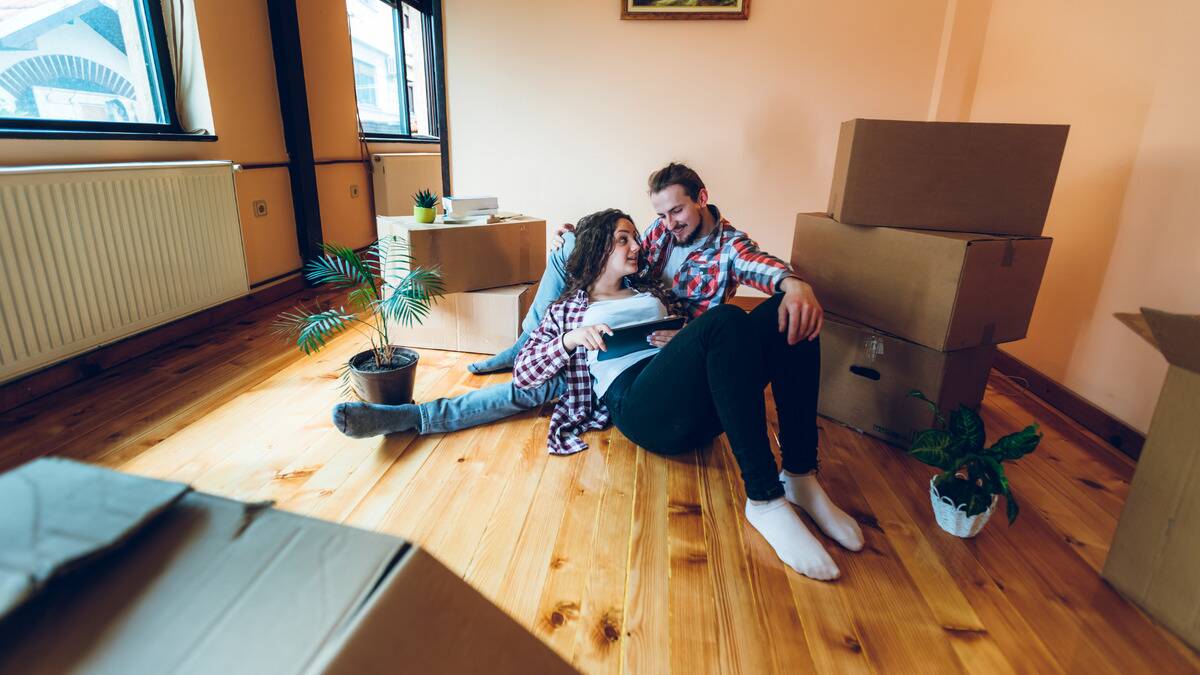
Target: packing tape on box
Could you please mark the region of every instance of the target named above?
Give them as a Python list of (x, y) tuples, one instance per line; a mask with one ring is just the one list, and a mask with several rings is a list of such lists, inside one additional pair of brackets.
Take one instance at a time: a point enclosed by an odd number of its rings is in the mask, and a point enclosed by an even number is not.
[(530, 230), (529, 226), (523, 224), (520, 229), (521, 235), (519, 261), (519, 268), (521, 279), (525, 281), (532, 281), (530, 259)]
[(1006, 268), (1012, 267), (1015, 256), (1015, 242), (1012, 239), (1006, 240), (1003, 254), (1001, 262), (1001, 266)]
[(984, 345), (994, 344), (994, 337), (996, 330), (996, 325), (995, 321), (990, 323), (986, 324), (982, 332), (980, 343)]

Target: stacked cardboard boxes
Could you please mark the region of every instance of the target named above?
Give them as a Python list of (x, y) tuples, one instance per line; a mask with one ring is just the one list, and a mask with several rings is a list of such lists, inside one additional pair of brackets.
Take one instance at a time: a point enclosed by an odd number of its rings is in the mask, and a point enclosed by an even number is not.
[(792, 256), (793, 267), (813, 287), (827, 313), (822, 338), (821, 413), (884, 440), (905, 444), (914, 432), (932, 425), (933, 413), (927, 406), (905, 394), (918, 388), (945, 409), (981, 403), (996, 344), (1024, 338), (1052, 243), (1041, 233), (1066, 139), (1067, 126), (1045, 125), (919, 122), (857, 119), (842, 124), (828, 213), (802, 213), (797, 216)]
[(545, 267), (546, 253), (544, 220), (521, 216), (503, 218), (494, 223), (483, 217), (476, 222), (419, 224), (410, 216), (378, 216), (377, 222), (378, 237), (398, 236), (408, 242), (413, 267), (438, 267), (442, 273), (446, 293), (435, 305), (431, 313), (419, 327), (390, 326), (388, 330), (398, 336), (397, 342), (405, 346), (482, 353), (495, 353), (513, 344), (520, 332), (520, 322), (531, 303)]

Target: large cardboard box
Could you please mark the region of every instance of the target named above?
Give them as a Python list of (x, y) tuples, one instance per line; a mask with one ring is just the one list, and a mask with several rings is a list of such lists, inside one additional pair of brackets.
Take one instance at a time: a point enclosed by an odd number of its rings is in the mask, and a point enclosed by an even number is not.
[(822, 213), (797, 215), (791, 263), (801, 277), (812, 285), (824, 309), (936, 350), (947, 351), (1017, 340), (1025, 337), (1052, 243), (1051, 239), (853, 226), (837, 222)]
[(409, 347), (439, 349), (443, 350), (494, 354), (512, 345), (520, 334), (520, 323), (537, 292), (538, 284), (523, 284), (486, 290), (450, 294), (440, 298), (428, 317), (419, 326), (407, 327), (396, 324), (389, 325), (389, 334), (396, 336), (397, 343)]
[(855, 224), (1035, 236), (1041, 235), (1069, 130), (1068, 125), (929, 122), (857, 119), (842, 123), (828, 210), (837, 221)]
[(126, 475), (63, 460), (42, 459), (0, 477), (0, 673), (220, 673), (224, 675), (272, 673), (572, 673), (570, 666), (428, 554), (403, 540), (192, 491), (185, 486)]
[(821, 381), (818, 412), (872, 436), (906, 447), (914, 433), (933, 426), (933, 413), (925, 403), (906, 395), (912, 389), (920, 390), (947, 412), (963, 404), (976, 409), (982, 401), (995, 349), (992, 345), (949, 352), (941, 352), (895, 337), (840, 316), (827, 313), (821, 335)]
[(413, 266), (441, 268), (446, 293), (470, 291), (533, 282), (540, 279), (545, 267), (546, 255), (546, 225), (544, 220), (520, 216), (493, 223), (448, 224), (444, 223), (419, 224), (410, 216), (377, 216), (377, 230), (379, 238), (395, 235), (408, 241)]
[(1141, 314), (1116, 315), (1163, 354), (1170, 365), (1116, 530), (1101, 576), (1194, 648), (1200, 649), (1200, 450), (1200, 315), (1181, 315), (1143, 308)]

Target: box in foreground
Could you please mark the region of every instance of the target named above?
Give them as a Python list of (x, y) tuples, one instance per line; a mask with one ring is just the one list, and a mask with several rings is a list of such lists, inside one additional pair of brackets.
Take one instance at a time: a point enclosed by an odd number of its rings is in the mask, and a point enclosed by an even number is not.
[(63, 460), (42, 458), (0, 477), (0, 672), (41, 673), (393, 673), (572, 673), (569, 665), (432, 557), (404, 540), (192, 491), (185, 485), (141, 478)]

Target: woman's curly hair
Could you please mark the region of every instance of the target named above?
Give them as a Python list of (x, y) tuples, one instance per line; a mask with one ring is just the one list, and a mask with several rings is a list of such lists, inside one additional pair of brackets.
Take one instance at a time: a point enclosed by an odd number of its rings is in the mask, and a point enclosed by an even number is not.
[[(567, 285), (559, 300), (565, 300), (581, 290), (587, 291), (606, 268), (608, 258), (614, 246), (614, 239), (618, 224), (622, 219), (634, 222), (629, 215), (617, 209), (607, 209), (584, 216), (579, 221), (575, 230), (576, 241), (574, 249), (566, 263)], [(627, 285), (637, 291), (650, 293), (662, 302), (670, 314), (686, 316), (683, 303), (666, 289), (659, 280), (652, 277), (646, 260), (644, 248), (640, 248), (638, 255), (638, 273), (625, 277)], [(635, 230), (634, 234), (640, 246), (641, 241)]]

